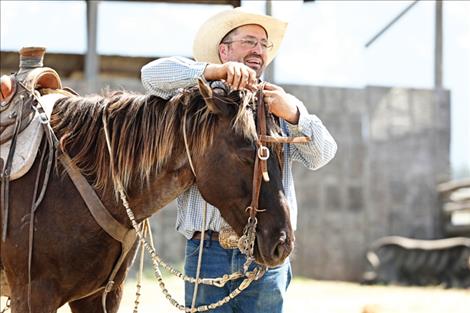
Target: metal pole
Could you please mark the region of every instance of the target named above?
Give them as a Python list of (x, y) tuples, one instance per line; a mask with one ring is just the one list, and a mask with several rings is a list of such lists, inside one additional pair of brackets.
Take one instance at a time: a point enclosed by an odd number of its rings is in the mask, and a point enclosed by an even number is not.
[[(264, 76), (264, 81), (274, 82), (275, 70), (275, 61), (274, 59), (266, 69), (265, 69), (263, 77)], [(266, 0), (265, 7), (265, 14), (271, 16), (272, 16), (272, 0)]]
[(435, 3), (435, 46), (434, 50), (435, 54), (434, 59), (434, 87), (437, 89), (441, 89), (443, 86), (443, 1), (437, 0)]
[(87, 92), (96, 92), (98, 88), (97, 84), (97, 80), (99, 65), (99, 61), (97, 53), (97, 19), (98, 7), (99, 1), (95, 0), (86, 0), (87, 22), (87, 49), (85, 59), (85, 76), (87, 88)]
[(384, 33), (396, 22), (404, 15), (415, 5), (421, 0), (416, 0), (412, 3), (404, 10), (390, 22), (378, 33), (371, 39), (365, 44), (366, 49), (367, 48)]

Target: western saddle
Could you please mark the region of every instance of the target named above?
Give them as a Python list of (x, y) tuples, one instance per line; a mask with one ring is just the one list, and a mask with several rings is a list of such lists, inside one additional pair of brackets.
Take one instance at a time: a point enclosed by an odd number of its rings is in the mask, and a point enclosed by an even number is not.
[(20, 68), (18, 72), (9, 76), (1, 76), (0, 129), (0, 152), (1, 156), (0, 163), (3, 176), (8, 176), (10, 181), (17, 179), (26, 174), (34, 162), (43, 134), (41, 120), (45, 117), (40, 114), (46, 114), (49, 118), (54, 102), (49, 100), (58, 99), (60, 95), (51, 95), (41, 101), (43, 112), (39, 112), (34, 103), (35, 97), (40, 98), (45, 91), (62, 89), (61, 79), (55, 70), (43, 66), (42, 60), (45, 52), (45, 48), (31, 47), (20, 49)]

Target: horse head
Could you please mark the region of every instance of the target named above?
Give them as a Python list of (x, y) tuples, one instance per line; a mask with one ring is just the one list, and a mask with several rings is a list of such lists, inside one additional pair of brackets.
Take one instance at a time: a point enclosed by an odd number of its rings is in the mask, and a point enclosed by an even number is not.
[[(257, 137), (252, 99), (254, 95), (247, 92), (231, 91), (227, 88), (216, 88), (215, 92), (200, 80), (199, 85), (200, 95), (206, 104), (209, 113), (216, 121), (210, 144), (198, 153), (194, 160), (194, 167), (197, 187), (205, 199), (220, 210), (222, 216), (240, 237), (242, 235), (249, 216), (248, 208), (252, 199), (253, 186), (254, 164), (257, 157)], [(276, 158), (272, 150), (267, 162), (270, 180), (262, 182), (258, 206), (259, 210), (257, 217), (258, 222), (254, 255), (257, 262), (270, 266), (279, 265), (284, 261), (293, 249), (294, 236), (290, 221), (290, 214), (286, 199), (283, 191), (280, 158)], [(275, 124), (270, 122), (272, 132)]]

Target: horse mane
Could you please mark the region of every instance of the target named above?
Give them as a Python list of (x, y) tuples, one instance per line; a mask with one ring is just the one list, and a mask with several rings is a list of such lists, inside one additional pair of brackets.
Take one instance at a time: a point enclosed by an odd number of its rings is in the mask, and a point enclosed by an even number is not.
[[(197, 87), (193, 87), (178, 94), (168, 101), (153, 95), (142, 95), (130, 93), (126, 91), (117, 91), (101, 96), (96, 95), (84, 97), (66, 97), (57, 101), (51, 119), (51, 125), (59, 139), (61, 149), (72, 157), (72, 161), (79, 167), (83, 175), (93, 182), (94, 187), (100, 190), (107, 188), (112, 179), (110, 158), (103, 127), (103, 114), (108, 126), (113, 162), (114, 179), (119, 179), (126, 191), (130, 185), (137, 184), (141, 187), (149, 182), (150, 177), (159, 173), (168, 161), (173, 151), (184, 151), (182, 144), (183, 118), (187, 118), (186, 129), (190, 151), (194, 158), (203, 154), (207, 146), (211, 144), (219, 117), (209, 111)], [(236, 112), (232, 119), (232, 126), (236, 132), (248, 138), (256, 138), (256, 132), (252, 113), (249, 109), (249, 102), (253, 97), (252, 93), (230, 92), (225, 90), (222, 95), (214, 93), (213, 98), (232, 104), (236, 107)]]

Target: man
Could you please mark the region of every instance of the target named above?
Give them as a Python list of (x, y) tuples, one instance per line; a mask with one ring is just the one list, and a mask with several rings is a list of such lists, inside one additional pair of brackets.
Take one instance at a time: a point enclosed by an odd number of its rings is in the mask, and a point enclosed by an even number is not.
[[(179, 57), (164, 58), (149, 63), (142, 68), (142, 80), (147, 92), (167, 99), (175, 95), (178, 89), (195, 85), (199, 77), (209, 81), (216, 80), (225, 80), (232, 88), (256, 90), (260, 77), (279, 49), (287, 24), (277, 19), (267, 16), (249, 13), (237, 8), (219, 13), (207, 20), (201, 27), (194, 40), (193, 49), (194, 61)], [(266, 83), (264, 90), (264, 100), (273, 114), (279, 117), (283, 131), (290, 136), (308, 136), (312, 139), (310, 143), (284, 145), (283, 185), (291, 212), (292, 225), (295, 231), (297, 216), (297, 206), (291, 169), (292, 161), (299, 161), (310, 169), (317, 169), (329, 162), (334, 157), (337, 148), (336, 143), (322, 123), (315, 115), (308, 113), (303, 103), (274, 84)], [(254, 282), (236, 298), (212, 312), (224, 313), (243, 312), (282, 312), (285, 293), (291, 279), (291, 268), (288, 258), (285, 263), (277, 267), (269, 269), (261, 279)], [(237, 249), (223, 249), (218, 242), (218, 233), (226, 224), (217, 209), (208, 205), (207, 214), (205, 246), (201, 273), (201, 277), (214, 277), (240, 270), (246, 257)], [(185, 261), (185, 273), (193, 278), (196, 274), (204, 201), (196, 187), (194, 186), (178, 198), (177, 220), (176, 229), (187, 238)], [(239, 285), (241, 280), (228, 283), (224, 288), (199, 285), (196, 306), (213, 303), (225, 297)], [(185, 290), (185, 298), (186, 306), (191, 306), (194, 285), (186, 283)]]

